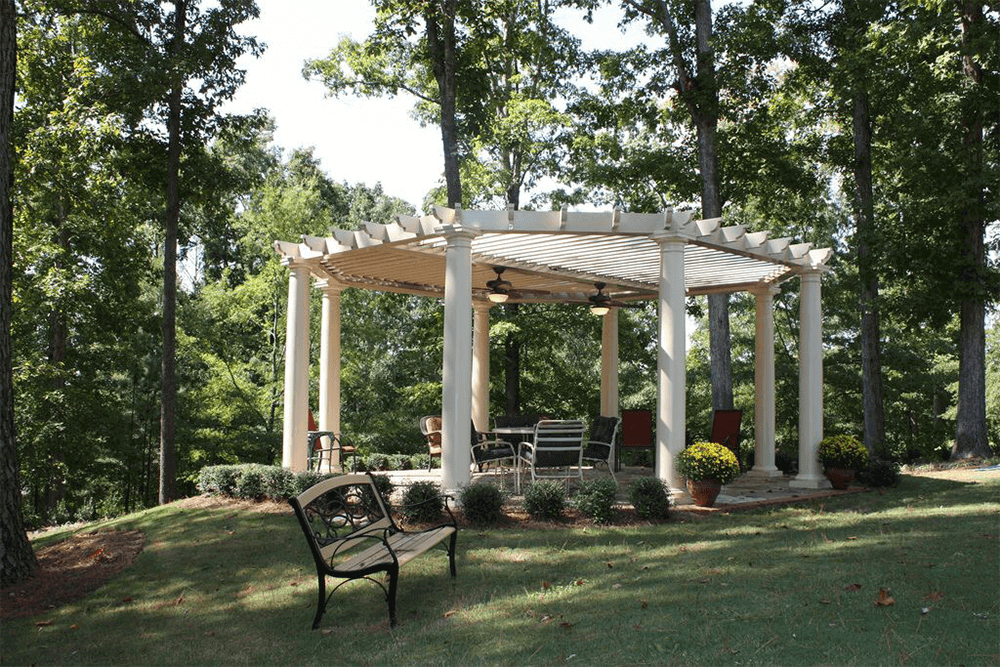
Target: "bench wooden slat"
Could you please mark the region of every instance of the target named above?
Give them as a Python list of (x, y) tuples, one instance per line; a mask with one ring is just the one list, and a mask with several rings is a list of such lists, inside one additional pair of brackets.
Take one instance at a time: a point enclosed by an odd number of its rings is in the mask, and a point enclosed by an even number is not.
[[(388, 542), (394, 551), (400, 566), (404, 564), (440, 543), (457, 530), (451, 526), (445, 526), (428, 532), (412, 534), (402, 533), (397, 533), (389, 537)], [(380, 542), (371, 546), (347, 560), (333, 564), (336, 570), (346, 572), (361, 570), (379, 564), (392, 562), (392, 558), (386, 546)]]

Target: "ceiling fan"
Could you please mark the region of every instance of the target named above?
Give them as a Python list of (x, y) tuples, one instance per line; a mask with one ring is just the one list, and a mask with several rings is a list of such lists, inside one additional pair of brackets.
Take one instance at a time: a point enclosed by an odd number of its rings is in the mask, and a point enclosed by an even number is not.
[(486, 282), (487, 289), (486, 294), (488, 299), (495, 303), (505, 303), (510, 297), (521, 298), (531, 295), (548, 295), (549, 291), (528, 289), (515, 289), (510, 281), (503, 278), (503, 274), (507, 267), (493, 265), (492, 269), (496, 274), (496, 278)]
[(595, 282), (594, 284), (597, 289), (597, 293), (587, 297), (590, 304), (591, 312), (596, 315), (603, 315), (610, 311), (610, 307), (625, 308), (642, 308), (644, 304), (638, 303), (618, 301), (603, 292), (607, 284), (603, 282)]

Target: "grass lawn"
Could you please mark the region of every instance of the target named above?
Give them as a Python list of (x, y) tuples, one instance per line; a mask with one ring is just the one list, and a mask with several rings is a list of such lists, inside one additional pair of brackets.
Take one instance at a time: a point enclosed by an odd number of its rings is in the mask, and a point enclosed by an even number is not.
[[(157, 508), (100, 525), (146, 532), (146, 547), (132, 566), (83, 600), (38, 617), (3, 621), (1, 664), (179, 664), (520, 665), (543, 664), (618, 665), (1000, 665), (1000, 474), (983, 472), (980, 484), (905, 475), (896, 489), (849, 495), (806, 504), (641, 527), (533, 530), (463, 530), (459, 535), (458, 578), (451, 581), (443, 551), (426, 554), (403, 569), (398, 594), (399, 627), (391, 631), (381, 590), (369, 582), (353, 582), (336, 592), (319, 631), (310, 630), (316, 595), (315, 569), (295, 517), (238, 509)], [(65, 532), (46, 535), (42, 544), (65, 538)]]

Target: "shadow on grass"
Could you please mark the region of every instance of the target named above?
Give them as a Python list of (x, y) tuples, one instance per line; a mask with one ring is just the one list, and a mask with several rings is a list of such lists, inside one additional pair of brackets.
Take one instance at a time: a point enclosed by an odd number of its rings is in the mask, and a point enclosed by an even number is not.
[[(985, 595), (978, 582), (994, 582), (998, 567), (997, 486), (906, 476), (898, 488), (704, 519), (638, 527), (535, 530), (464, 530), (459, 537), (458, 579), (451, 581), (444, 552), (427, 553), (403, 568), (398, 597), (399, 628), (390, 632), (382, 592), (373, 584), (355, 581), (336, 592), (320, 631), (310, 631), (316, 600), (316, 575), (295, 517), (226, 509), (186, 510), (159, 508), (114, 522), (118, 527), (144, 529), (148, 545), (132, 568), (83, 601), (38, 618), (2, 624), (3, 656), (6, 663), (277, 664), (519, 664), (574, 661), (582, 664), (887, 663), (984, 663), (999, 654), (996, 595)], [(875, 606), (880, 588), (891, 592), (893, 606)]]

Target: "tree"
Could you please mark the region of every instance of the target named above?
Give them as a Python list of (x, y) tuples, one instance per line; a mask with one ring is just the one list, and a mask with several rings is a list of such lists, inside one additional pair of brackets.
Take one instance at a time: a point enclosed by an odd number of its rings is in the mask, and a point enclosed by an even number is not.
[(2, 487), (0, 495), (0, 582), (6, 586), (26, 578), (37, 565), (23, 522), (20, 478), (14, 427), (14, 403), (11, 334), (13, 249), (13, 206), (12, 193), (14, 181), (13, 127), (16, 74), (17, 36), (14, 0), (0, 0), (0, 480)]
[[(665, 60), (673, 70), (674, 79), (672, 85), (696, 129), (699, 174), (701, 178), (701, 211), (704, 218), (721, 218), (724, 200), (720, 188), (720, 179), (717, 135), (719, 120), (719, 90), (716, 79), (715, 52), (711, 1), (697, 0), (693, 3), (676, 3), (669, 0), (621, 0), (629, 21), (641, 16), (649, 22), (651, 28), (663, 34), (666, 41)], [(727, 294), (711, 294), (708, 298), (711, 346), (712, 403), (715, 409), (732, 409), (733, 399), (728, 303)]]
[[(164, 214), (160, 452), (160, 503), (174, 499), (176, 469), (176, 356), (177, 246), (182, 204), (181, 162), (185, 151), (200, 150), (219, 127), (218, 106), (231, 98), (244, 79), (244, 71), (235, 67), (236, 58), (247, 52), (258, 56), (261, 50), (254, 38), (237, 35), (232, 27), (259, 15), (255, 0), (224, 0), (202, 11), (197, 0), (172, 0), (169, 6), (150, 1), (121, 5), (94, 0), (85, 6), (65, 5), (63, 11), (92, 17), (106, 25), (115, 47), (124, 42), (126, 49), (104, 51), (106, 67), (123, 79), (130, 73), (132, 97), (124, 102), (135, 120), (150, 119), (166, 128), (166, 153), (162, 173), (165, 192)], [(200, 91), (195, 92), (188, 84), (197, 79)]]
[(988, 51), (996, 52), (997, 25), (987, 20), (982, 3), (974, 0), (955, 0), (955, 7), (961, 29), (960, 50), (962, 71), (965, 77), (965, 98), (961, 110), (961, 125), (964, 131), (961, 166), (965, 179), (959, 226), (961, 245), (958, 277), (960, 288), (959, 391), (955, 444), (951, 454), (953, 459), (989, 456), (991, 452), (987, 439), (986, 419), (985, 342), (986, 280), (985, 226), (988, 214), (987, 201), (989, 191), (995, 183), (987, 176), (985, 128), (989, 117), (996, 115), (997, 71), (993, 69), (990, 83), (985, 80), (984, 64)]

